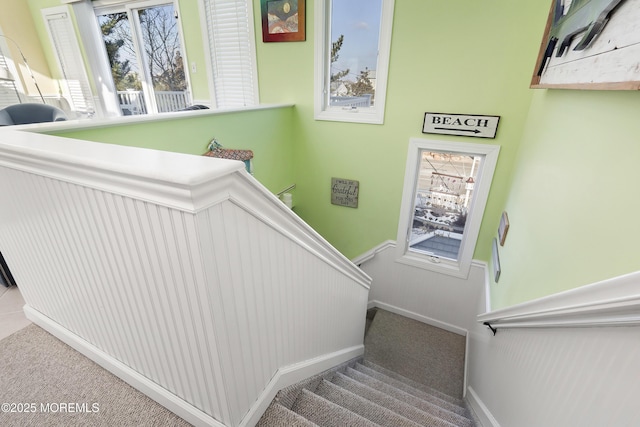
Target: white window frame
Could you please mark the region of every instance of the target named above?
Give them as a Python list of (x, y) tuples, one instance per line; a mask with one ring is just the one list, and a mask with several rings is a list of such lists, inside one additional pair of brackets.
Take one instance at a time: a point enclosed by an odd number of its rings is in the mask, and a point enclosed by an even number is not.
[[(408, 151), (402, 200), (396, 246), (398, 262), (462, 278), (468, 277), (469, 271), (490, 189), (500, 150), (500, 146), (496, 145), (450, 141), (442, 141), (417, 138), (411, 138)], [(424, 254), (409, 250), (409, 238), (411, 231), (419, 168), (421, 159), (420, 153), (424, 150), (469, 154), (482, 156), (483, 160), (478, 171), (473, 196), (457, 261)]]
[[(28, 97), (22, 85), (21, 76), (18, 71), (17, 65), (12, 58), (8, 41), (15, 43), (15, 47), (19, 48), (16, 42), (5, 35), (0, 27), (0, 74), (2, 71), (3, 65), (6, 65), (6, 69), (14, 80), (10, 82), (13, 86), (12, 90), (15, 92), (16, 102), (12, 102), (13, 93), (10, 93), (9, 96), (4, 96), (0, 93), (0, 108), (17, 103), (22, 103), (26, 98), (28, 101)], [(8, 88), (9, 84), (5, 82), (5, 87)]]
[[(64, 94), (70, 104), (73, 111), (78, 113), (80, 117), (92, 117), (96, 114), (101, 115), (100, 103), (95, 96), (84, 65), (84, 58), (77, 39), (75, 29), (68, 8), (64, 6), (41, 9), (45, 25), (62, 78), (59, 80)], [(64, 51), (64, 58), (60, 57), (58, 49), (62, 46), (56, 46), (56, 37), (67, 37), (69, 44)], [(64, 34), (54, 34), (50, 22), (57, 19), (61, 24), (61, 30)], [(73, 89), (69, 85), (69, 77), (76, 82)], [(82, 95), (82, 100), (78, 100), (78, 89)]]
[(376, 76), (375, 106), (369, 109), (359, 108), (346, 110), (338, 107), (332, 107), (328, 105), (329, 95), (331, 35), (331, 0), (316, 0), (315, 5), (315, 26), (316, 30), (315, 45), (315, 59), (316, 63), (314, 76), (315, 88), (314, 105), (315, 119), (320, 120), (377, 124), (383, 124), (384, 120), (392, 30), (394, 11), (394, 0), (382, 0), (382, 5)]
[[(206, 61), (210, 95), (214, 108), (238, 108), (259, 105), (259, 95), (253, 2), (249, 0), (198, 0), (201, 19), (201, 25)], [(228, 13), (233, 7), (237, 21), (235, 27), (226, 27), (226, 31), (215, 31), (214, 25), (209, 23), (221, 18), (221, 25), (225, 26), (229, 24)], [(230, 50), (229, 38), (237, 36), (241, 38), (246, 44)], [(224, 89), (229, 88), (242, 93), (241, 97), (231, 95)], [(216, 50), (216, 45), (225, 46), (224, 49)]]

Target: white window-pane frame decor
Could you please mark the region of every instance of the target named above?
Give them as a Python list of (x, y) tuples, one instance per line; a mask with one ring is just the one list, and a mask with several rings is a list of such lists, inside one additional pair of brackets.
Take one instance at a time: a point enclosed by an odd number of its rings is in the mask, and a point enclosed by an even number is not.
[(233, 108), (258, 105), (259, 101), (255, 43), (254, 18), (252, 2), (247, 0), (200, 0), (203, 34), (205, 45), (209, 51), (207, 56), (210, 80), (213, 84), (211, 95), (214, 105), (218, 108)]
[[(441, 141), (418, 138), (411, 138), (409, 146), (406, 167), (402, 201), (397, 238), (397, 261), (406, 264), (466, 279), (468, 275), (493, 177), (499, 154), (500, 146), (496, 145), (450, 141)], [(477, 179), (474, 184), (473, 197), (468, 212), (463, 235), (457, 259), (453, 259), (420, 253), (409, 248), (418, 182), (420, 171), (421, 155), (422, 151), (432, 151), (446, 153), (454, 153), (482, 158), (477, 174)]]

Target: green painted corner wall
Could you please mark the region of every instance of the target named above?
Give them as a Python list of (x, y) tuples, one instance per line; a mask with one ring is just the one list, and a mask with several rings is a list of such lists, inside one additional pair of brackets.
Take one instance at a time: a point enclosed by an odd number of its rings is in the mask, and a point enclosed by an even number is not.
[(633, 92), (557, 90), (538, 90), (534, 96), (506, 207), (511, 222), (504, 247), (500, 247), (501, 275), (499, 281), (491, 286), (493, 308), (500, 308), (636, 271), (640, 265), (639, 258), (640, 222), (635, 218), (640, 207), (637, 188), (640, 159), (640, 122), (636, 119), (640, 107), (640, 94)]
[[(411, 137), (499, 144), (501, 152), (474, 257), (491, 263), (491, 246), (503, 209), (508, 212), (511, 224), (505, 246), (500, 247), (502, 275), (498, 283), (491, 282), (493, 308), (500, 308), (634, 271), (638, 268), (634, 242), (640, 237), (640, 225), (630, 218), (638, 209), (633, 173), (640, 158), (640, 145), (633, 140), (640, 132), (640, 123), (635, 118), (639, 100), (636, 92), (537, 90), (528, 88), (548, 12), (548, 2), (515, 2), (504, 0), (469, 2), (453, 2), (396, 0), (385, 124), (375, 125), (316, 121), (313, 116), (314, 79), (314, 0), (307, 0), (307, 41), (286, 43), (262, 43), (260, 33), (260, 3), (254, 0), (261, 103), (295, 103), (291, 108), (248, 113), (193, 118), (150, 125), (133, 125), (64, 133), (70, 137), (135, 145), (199, 154), (213, 135), (228, 147), (249, 148), (256, 152), (256, 176), (274, 193), (295, 182), (295, 210), (346, 256), (354, 257), (387, 240), (396, 238), (408, 144)], [(422, 122), (424, 111), (497, 115), (502, 116), (496, 140), (481, 140), (421, 134)], [(360, 204), (356, 210), (330, 204), (330, 177), (360, 180)], [(194, 1), (180, 10), (186, 20), (185, 37), (196, 41), (197, 8)], [(205, 70), (204, 56), (197, 53), (199, 41), (187, 44), (188, 61), (197, 61), (198, 73)], [(51, 2), (55, 0), (29, 0), (30, 5)], [(206, 98), (206, 80), (199, 92)]]
[[(535, 2), (515, 3), (507, 0), (472, 2), (407, 1), (396, 0), (395, 7), (385, 124), (377, 125), (317, 121), (313, 117), (314, 81), (314, 1), (307, 1), (307, 41), (294, 43), (258, 43), (259, 70), (262, 102), (294, 102), (296, 106), (296, 155), (297, 201), (299, 214), (348, 257), (354, 257), (389, 239), (396, 239), (408, 145), (411, 137), (445, 140), (456, 138), (421, 134), (424, 112), (435, 112), (499, 115), (501, 119), (497, 138), (493, 140), (458, 138), (463, 141), (498, 144), (502, 149), (474, 258), (489, 261), (491, 243), (507, 193), (509, 181), (532, 94), (528, 87), (549, 8)], [(360, 181), (359, 205), (357, 209), (335, 206), (330, 204), (330, 185), (332, 176)]]

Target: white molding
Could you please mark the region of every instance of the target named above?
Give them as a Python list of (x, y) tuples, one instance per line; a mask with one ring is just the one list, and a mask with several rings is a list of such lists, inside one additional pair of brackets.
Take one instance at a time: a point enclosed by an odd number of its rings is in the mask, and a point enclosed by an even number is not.
[(34, 323), (110, 372), (185, 420), (195, 426), (225, 427), (225, 425), (191, 405), (116, 359), (83, 339), (36, 310), (25, 304), (24, 309), (26, 317)]
[(13, 169), (61, 180), (79, 185), (153, 202), (165, 206), (189, 212), (201, 209), (225, 196), (218, 193), (226, 191), (220, 182), (233, 173), (242, 173), (244, 165), (240, 162), (133, 147), (105, 144), (31, 133), (2, 130), (3, 141), (0, 145), (1, 165)]
[(240, 423), (240, 427), (250, 426), (254, 426), (271, 403), (274, 398), (279, 391), (284, 388), (297, 383), (305, 379), (318, 374), (364, 354), (364, 345), (349, 348), (282, 368), (278, 370), (256, 402)]
[(426, 324), (443, 329), (456, 334), (464, 336), (467, 336), (468, 331), (467, 330), (448, 323), (439, 321), (435, 319), (388, 304), (376, 300), (368, 301), (368, 308), (376, 307)]
[(397, 243), (393, 240), (388, 240), (383, 242), (370, 250), (352, 259), (353, 263), (358, 266), (372, 259), (379, 253), (389, 248), (395, 248)]
[(519, 327), (576, 327), (599, 326), (619, 326), (640, 325), (640, 271), (638, 271), (581, 287), (483, 314), (477, 317), (478, 322), (490, 322), (493, 326), (514, 328)]
[[(193, 110), (141, 115), (124, 116), (105, 118), (93, 118), (90, 120), (70, 120), (64, 121), (10, 126), (11, 130), (23, 130), (43, 133), (48, 132), (81, 131), (82, 130), (106, 128), (124, 125), (133, 125), (152, 122), (164, 122), (172, 120), (189, 119), (194, 117), (220, 115), (263, 110), (286, 108), (291, 108), (294, 104), (267, 104), (256, 106), (219, 109)], [(1, 127), (0, 132), (5, 131)]]
[[(368, 275), (337, 250), (326, 250), (329, 248), (333, 249), (330, 243), (292, 211), (278, 198), (247, 173), (239, 174), (244, 179), (239, 179), (222, 187), (229, 189), (231, 194), (230, 201), (250, 214), (297, 243), (326, 263), (350, 278), (366, 289), (370, 289), (371, 279)], [(259, 190), (262, 194), (262, 198), (255, 197), (255, 190)], [(240, 187), (239, 182), (245, 185)]]
[(488, 408), (480, 398), (473, 388), (469, 386), (467, 389), (466, 398), (471, 408), (480, 421), (483, 427), (500, 427), (500, 425), (496, 419), (492, 415)]

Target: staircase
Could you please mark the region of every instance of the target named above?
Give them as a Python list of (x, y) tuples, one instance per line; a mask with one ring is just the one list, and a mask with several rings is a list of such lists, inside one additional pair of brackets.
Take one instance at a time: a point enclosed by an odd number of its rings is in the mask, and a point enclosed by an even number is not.
[[(393, 328), (400, 327), (404, 330), (414, 328), (424, 334), (423, 330), (430, 327), (385, 312), (380, 324), (373, 323), (374, 334), (379, 336), (365, 338), (365, 347), (379, 347), (365, 352), (365, 358), (353, 360), (280, 391), (257, 425), (261, 427), (308, 426), (330, 427), (361, 426), (383, 426), (400, 427), (431, 426), (445, 427), (458, 426), (470, 427), (478, 425), (465, 401), (385, 368), (367, 359), (368, 355), (375, 358), (376, 352), (383, 348), (379, 345), (381, 333), (393, 335), (392, 341), (399, 335)], [(413, 344), (419, 348), (422, 344), (418, 341)], [(410, 333), (413, 339), (419, 333)], [(392, 356), (396, 360), (400, 357)]]

